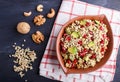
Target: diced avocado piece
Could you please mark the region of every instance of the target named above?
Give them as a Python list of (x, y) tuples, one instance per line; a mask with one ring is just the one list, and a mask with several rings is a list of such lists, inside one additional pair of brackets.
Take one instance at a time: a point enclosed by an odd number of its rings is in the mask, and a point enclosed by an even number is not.
[(81, 35), (81, 33), (79, 32), (77, 32), (80, 37)]
[(78, 38), (79, 36), (80, 35), (76, 32), (72, 32), (71, 36), (74, 38)]
[(87, 57), (86, 55), (83, 59), (86, 61), (90, 60), (89, 59), (88, 55)]
[(100, 21), (96, 20), (95, 21), (96, 24), (100, 24)]
[(68, 28), (66, 28), (65, 31), (67, 34), (71, 34), (71, 30)]
[(69, 47), (68, 50), (68, 52), (75, 55), (77, 52), (77, 48), (75, 47)]
[(94, 42), (92, 41), (88, 43), (89, 48), (90, 47), (94, 46)]
[(85, 19), (84, 21), (83, 19), (81, 22), (80, 20), (80, 25), (85, 25), (86, 23)]

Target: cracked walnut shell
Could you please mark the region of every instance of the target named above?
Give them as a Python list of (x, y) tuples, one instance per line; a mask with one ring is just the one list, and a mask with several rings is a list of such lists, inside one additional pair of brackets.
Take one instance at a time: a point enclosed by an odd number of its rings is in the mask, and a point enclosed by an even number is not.
[(36, 17), (35, 15), (34, 21), (35, 25), (39, 26), (43, 25), (46, 21), (46, 17), (45, 19), (43, 15), (37, 15)]
[(32, 39), (35, 43), (40, 44), (43, 40), (44, 42), (44, 36), (40, 31), (36, 31), (36, 33), (34, 34), (32, 34)]

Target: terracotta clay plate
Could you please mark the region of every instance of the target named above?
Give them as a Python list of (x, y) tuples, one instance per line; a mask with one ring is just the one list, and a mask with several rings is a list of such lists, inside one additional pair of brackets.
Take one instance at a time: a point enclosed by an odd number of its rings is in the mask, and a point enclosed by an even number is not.
[[(101, 14), (103, 15), (89, 15), (81, 16), (74, 18), (70, 20), (66, 23), (64, 24), (58, 35), (56, 43), (56, 51), (58, 60), (62, 68), (66, 74), (71, 73), (86, 73), (94, 71), (98, 69), (105, 64), (108, 60), (112, 52), (113, 46), (113, 36), (111, 28), (109, 23), (105, 15)], [(108, 33), (107, 31), (107, 36), (108, 36), (110, 40), (107, 46), (107, 49), (104, 55), (104, 56), (99, 63), (97, 63), (94, 67), (84, 68), (86, 69), (81, 68), (79, 69), (75, 68), (71, 68), (70, 70), (70, 68), (66, 68), (64, 64), (63, 58), (60, 52), (60, 40), (63, 34), (66, 27), (70, 24), (76, 20), (83, 20), (81, 19), (85, 19), (96, 20), (103, 21), (103, 23), (107, 25)]]

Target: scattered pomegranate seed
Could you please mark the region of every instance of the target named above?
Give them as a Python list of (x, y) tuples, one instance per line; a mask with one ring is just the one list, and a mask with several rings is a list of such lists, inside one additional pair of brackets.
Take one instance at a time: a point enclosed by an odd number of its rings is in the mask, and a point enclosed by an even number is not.
[(65, 33), (63, 36), (66, 37), (68, 34)]
[(106, 34), (103, 34), (102, 37), (105, 38), (106, 38)]
[(102, 40), (101, 39), (100, 44), (104, 44), (104, 40)]
[(104, 52), (105, 50), (104, 46), (102, 49), (101, 47), (101, 52)]
[(85, 34), (84, 33), (83, 38), (87, 38), (87, 34)]
[(93, 42), (94, 38), (93, 37), (90, 38)]
[(85, 47), (83, 51), (83, 52), (87, 53), (88, 51)]
[(91, 58), (96, 58), (96, 54), (92, 54)]
[(78, 44), (82, 45), (82, 41), (80, 41), (82, 40), (78, 41)]
[(84, 57), (86, 53), (84, 52), (79, 52), (79, 56)]
[(62, 47), (62, 52), (65, 53), (66, 53), (67, 49), (64, 47)]
[(68, 63), (70, 65), (72, 65), (72, 63), (70, 59), (69, 59), (65, 62)]
[(81, 28), (84, 28), (83, 24), (82, 26), (81, 24)]
[(90, 26), (90, 23), (88, 22), (86, 22), (85, 26)]
[(74, 60), (72, 64), (72, 68), (75, 68), (77, 65), (77, 61), (79, 60), (75, 59)]
[(68, 35), (66, 38), (67, 41), (70, 41), (71, 39), (70, 35), (69, 37)]
[(103, 30), (103, 27), (101, 25), (99, 29), (102, 30)]
[(99, 22), (103, 24), (103, 21), (99, 20), (101, 21)]

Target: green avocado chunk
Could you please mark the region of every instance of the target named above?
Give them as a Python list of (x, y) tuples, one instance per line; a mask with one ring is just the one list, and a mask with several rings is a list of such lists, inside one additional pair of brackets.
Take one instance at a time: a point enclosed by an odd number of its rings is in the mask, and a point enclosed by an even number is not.
[(79, 36), (80, 35), (76, 32), (72, 32), (71, 36), (74, 38), (78, 38)]
[(89, 59), (88, 55), (87, 57), (86, 55), (83, 59), (86, 61), (90, 60)]
[(77, 52), (77, 48), (75, 47), (69, 47), (68, 50), (68, 52), (72, 54), (76, 54)]
[(94, 46), (94, 42), (92, 41), (88, 43), (89, 48), (90, 47)]
[(100, 21), (96, 20), (95, 21), (96, 24), (100, 24)]
[(66, 28), (65, 31), (67, 34), (71, 34), (71, 30), (68, 28)]
[(81, 22), (80, 20), (80, 25), (85, 25), (86, 23), (85, 19), (84, 21), (83, 19)]

